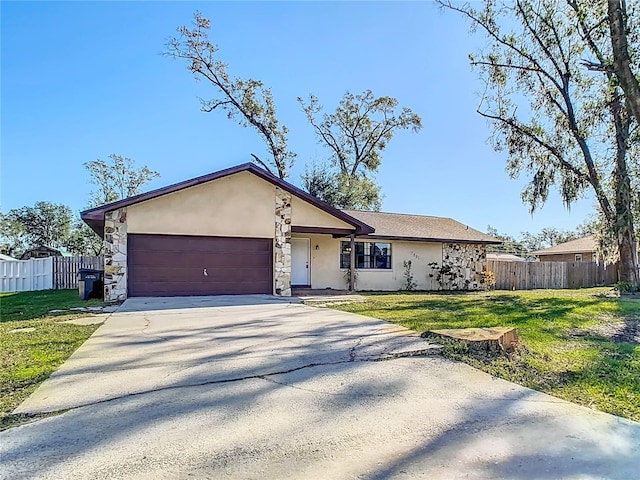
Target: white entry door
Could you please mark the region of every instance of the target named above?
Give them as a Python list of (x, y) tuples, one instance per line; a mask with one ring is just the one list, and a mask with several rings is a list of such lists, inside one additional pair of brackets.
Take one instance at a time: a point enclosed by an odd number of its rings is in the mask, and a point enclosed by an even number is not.
[(292, 238), (291, 271), (291, 284), (294, 286), (310, 286), (310, 239), (300, 238)]

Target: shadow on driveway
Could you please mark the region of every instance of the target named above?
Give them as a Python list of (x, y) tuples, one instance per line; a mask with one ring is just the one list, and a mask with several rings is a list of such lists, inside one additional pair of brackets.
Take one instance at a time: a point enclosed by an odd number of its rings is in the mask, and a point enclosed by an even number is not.
[(389, 353), (425, 348), (425, 342), (414, 333), (392, 324), (352, 314), (287, 303), (244, 304), (240, 298), (238, 304), (181, 308), (167, 300), (162, 310), (122, 310), (112, 316), (51, 379), (32, 399), (51, 409), (70, 408), (68, 412), (0, 433), (1, 475), (6, 478), (375, 478), (635, 478), (640, 467), (640, 424), (581, 407), (486, 375), (468, 366), (437, 357), (395, 358)]

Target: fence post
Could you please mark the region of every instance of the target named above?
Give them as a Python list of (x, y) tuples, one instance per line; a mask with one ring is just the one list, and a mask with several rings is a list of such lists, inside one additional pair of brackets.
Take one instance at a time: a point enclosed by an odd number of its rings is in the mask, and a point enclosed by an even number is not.
[(31, 291), (33, 290), (33, 287), (34, 259), (32, 258), (29, 259), (27, 276), (28, 280), (28, 290)]

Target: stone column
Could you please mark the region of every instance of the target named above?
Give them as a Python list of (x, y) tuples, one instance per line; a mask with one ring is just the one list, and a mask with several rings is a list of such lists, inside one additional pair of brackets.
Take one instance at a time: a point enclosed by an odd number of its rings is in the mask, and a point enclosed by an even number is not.
[(291, 296), (291, 195), (290, 193), (276, 186), (275, 191), (275, 226), (274, 249), (274, 276), (275, 294), (283, 296)]
[(104, 275), (104, 301), (109, 302), (124, 301), (127, 297), (127, 216), (126, 207), (111, 211), (105, 213), (104, 243), (105, 270)]
[(448, 281), (445, 287), (452, 290), (480, 290), (482, 287), (481, 282), (483, 267), (486, 261), (486, 245), (482, 244), (471, 244), (443, 243), (443, 260), (442, 265), (450, 268), (450, 272)]

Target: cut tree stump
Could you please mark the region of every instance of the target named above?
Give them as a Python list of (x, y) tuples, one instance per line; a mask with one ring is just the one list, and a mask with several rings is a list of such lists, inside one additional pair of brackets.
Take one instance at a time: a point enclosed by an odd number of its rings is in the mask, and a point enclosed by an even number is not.
[(504, 352), (512, 352), (518, 344), (518, 336), (515, 328), (511, 327), (494, 327), (490, 328), (443, 329), (429, 331), (430, 336), (448, 337), (463, 341), (468, 344), (471, 349), (477, 352), (499, 353)]

